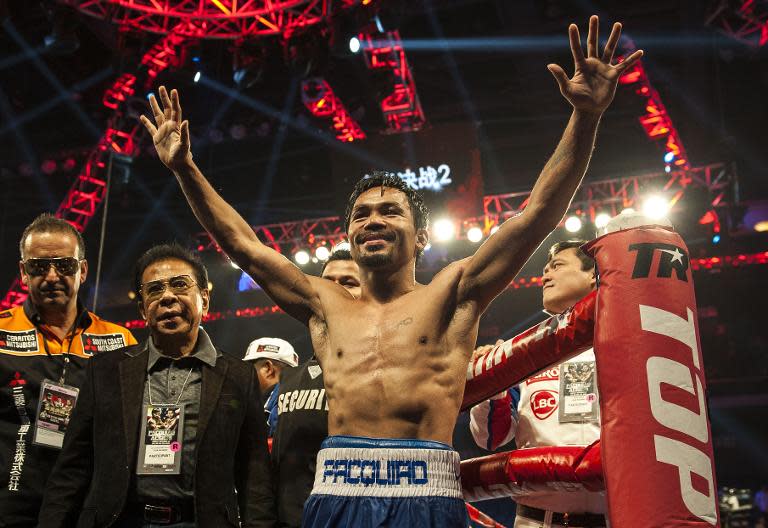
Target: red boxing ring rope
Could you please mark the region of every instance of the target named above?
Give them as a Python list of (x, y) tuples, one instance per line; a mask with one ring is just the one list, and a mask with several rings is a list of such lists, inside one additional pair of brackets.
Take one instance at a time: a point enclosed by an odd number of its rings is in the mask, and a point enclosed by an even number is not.
[(564, 314), (552, 317), (470, 363), (462, 410), (594, 346), (600, 390), (601, 440), (588, 447), (550, 447), (518, 450), (461, 462), (462, 482), (466, 501), (505, 496), (520, 497), (538, 488), (571, 486), (575, 490), (606, 491), (608, 519), (612, 528), (700, 528), (719, 525), (711, 433), (706, 407), (704, 374), (698, 334), (695, 297), (687, 247), (676, 232), (660, 226), (645, 226), (607, 234), (585, 245), (585, 251), (595, 259), (600, 275), (600, 287)]
[(465, 410), (505, 389), (533, 376), (544, 370), (592, 347), (594, 322), (596, 292), (592, 292), (566, 312), (551, 317), (492, 349), (472, 361), (468, 368), (462, 410)]

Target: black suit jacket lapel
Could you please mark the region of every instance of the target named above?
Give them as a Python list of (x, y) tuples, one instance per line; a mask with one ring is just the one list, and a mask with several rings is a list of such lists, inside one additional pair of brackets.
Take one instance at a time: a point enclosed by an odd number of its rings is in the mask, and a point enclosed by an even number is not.
[(204, 363), (203, 370), (203, 374), (199, 417), (197, 435), (197, 439), (202, 439), (213, 412), (216, 407), (226, 375), (228, 365), (223, 356), (218, 356), (215, 368)]
[(123, 360), (119, 365), (120, 375), (120, 387), (122, 399), (123, 420), (125, 431), (127, 461), (129, 466), (135, 463), (135, 457), (139, 426), (141, 418), (145, 380), (148, 357), (148, 350), (145, 348), (136, 355), (130, 356)]

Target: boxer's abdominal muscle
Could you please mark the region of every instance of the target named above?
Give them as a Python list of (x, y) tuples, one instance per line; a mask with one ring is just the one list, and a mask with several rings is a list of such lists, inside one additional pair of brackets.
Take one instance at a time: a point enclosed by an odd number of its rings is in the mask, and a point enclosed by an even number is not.
[(449, 301), (449, 289), (434, 283), (420, 288), (386, 304), (368, 303), (361, 300), (343, 300), (329, 309), (325, 324), (321, 322), (310, 324), (313, 343), (324, 372), (325, 386), (330, 408), (329, 434), (392, 438), (414, 438), (439, 441), (450, 444), (463, 393), (467, 365), (476, 336), (477, 317), (461, 318)]

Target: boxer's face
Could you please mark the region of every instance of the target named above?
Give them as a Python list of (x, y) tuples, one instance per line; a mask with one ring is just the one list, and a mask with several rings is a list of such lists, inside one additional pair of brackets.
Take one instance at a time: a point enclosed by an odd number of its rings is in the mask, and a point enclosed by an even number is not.
[(335, 260), (328, 263), (322, 273), (322, 278), (330, 280), (340, 285), (346, 289), (356, 298), (360, 297), (361, 290), (359, 272), (359, 267), (353, 260)]
[(412, 213), (407, 197), (402, 191), (387, 187), (376, 187), (364, 192), (357, 198), (351, 213), (348, 232), (353, 258), (363, 267), (371, 269), (380, 269), (395, 265), (403, 266), (410, 260), (415, 258), (417, 251), (423, 249), (429, 239), (426, 230), (416, 230)]
[(595, 275), (593, 269), (583, 271), (581, 261), (577, 254), (578, 248), (568, 248), (557, 253), (544, 267), (543, 280), (543, 306), (549, 313), (562, 313), (592, 291), (595, 286)]

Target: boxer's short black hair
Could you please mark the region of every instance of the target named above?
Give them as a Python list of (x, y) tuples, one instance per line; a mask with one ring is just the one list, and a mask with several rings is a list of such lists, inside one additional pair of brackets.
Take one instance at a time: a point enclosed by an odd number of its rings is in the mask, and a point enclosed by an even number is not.
[(593, 271), (595, 268), (595, 261), (580, 248), (588, 241), (579, 239), (572, 239), (553, 244), (549, 249), (548, 253), (547, 264), (559, 253), (568, 249), (576, 248), (576, 254), (581, 263), (581, 269), (584, 271)]
[(352, 210), (356, 201), (360, 195), (372, 188), (379, 187), (388, 187), (401, 191), (406, 195), (414, 221), (415, 230), (423, 229), (427, 229), (429, 225), (429, 211), (421, 194), (412, 188), (401, 178), (394, 173), (383, 171), (374, 171), (371, 175), (358, 181), (353, 190), (348, 200), (345, 215), (345, 229), (348, 231), (351, 219)]

